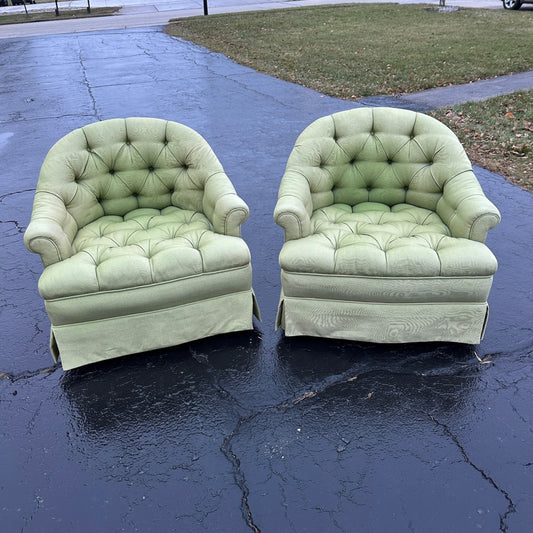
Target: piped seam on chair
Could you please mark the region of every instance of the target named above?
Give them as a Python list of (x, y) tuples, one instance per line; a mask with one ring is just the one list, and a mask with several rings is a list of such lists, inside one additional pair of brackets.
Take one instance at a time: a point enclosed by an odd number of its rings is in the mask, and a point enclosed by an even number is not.
[[(282, 222), (279, 220), (285, 216), (291, 217), (295, 220), (298, 227), (298, 237), (302, 237), (303, 235), (302, 225), (299, 217), (294, 213), (290, 211), (282, 211), (277, 213), (277, 221)], [(283, 227), (283, 224), (279, 224), (282, 225)]]
[[(224, 219), (224, 234), (227, 234), (229, 227), (229, 223), (228, 225), (229, 220), (234, 213), (241, 212), (244, 218), (248, 214), (246, 209), (242, 207), (235, 207), (228, 211), (225, 218)], [(239, 229), (239, 235), (240, 233), (240, 228), (241, 224), (238, 225)]]
[[(470, 227), (469, 236), (470, 239), (475, 240), (473, 236), (477, 223), (484, 218), (493, 219), (494, 223), (493, 228), (501, 222), (501, 216), (499, 216), (495, 213), (483, 213), (476, 217), (472, 222)], [(483, 241), (487, 238), (485, 237)]]
[(35, 253), (40, 253), (38, 252), (33, 250), (34, 246), (33, 245), (34, 242), (43, 241), (50, 243), (55, 250), (56, 251), (57, 261), (58, 262), (62, 261), (63, 259), (61, 255), (60, 250), (56, 243), (55, 243), (53, 239), (46, 237), (41, 236), (39, 237), (35, 237), (31, 239), (28, 243), (28, 247), (31, 251)]
[(426, 281), (431, 279), (438, 280), (478, 279), (492, 279), (494, 275), (477, 275), (467, 276), (463, 275), (459, 276), (398, 276), (378, 275), (372, 276), (348, 274), (322, 273), (294, 271), (288, 270), (284, 268), (282, 271), (292, 275), (330, 278), (349, 279), (367, 279), (379, 281), (386, 280), (395, 280), (399, 281), (408, 280), (415, 280)]
[[(452, 176), (448, 177), (443, 185), (443, 188), (448, 185), (454, 180), (460, 176), (464, 174), (471, 173), (473, 174), (473, 171), (471, 167), (467, 168), (464, 169), (459, 172), (458, 172)], [(483, 193), (482, 196), (484, 196)]]
[(400, 307), (402, 306), (409, 307), (414, 305), (419, 306), (435, 306), (439, 307), (448, 306), (488, 306), (488, 302), (470, 302), (456, 301), (434, 302), (415, 301), (413, 302), (380, 302), (360, 300), (342, 300), (331, 298), (326, 298), (306, 297), (302, 296), (294, 297), (284, 295), (283, 300), (319, 302), (334, 302), (343, 305), (356, 305), (358, 304), (368, 306), (384, 306), (389, 307), (392, 305)]
[(103, 293), (108, 294), (115, 294), (124, 292), (128, 292), (136, 290), (141, 290), (156, 286), (161, 286), (205, 276), (211, 276), (218, 275), (222, 273), (244, 270), (250, 268), (250, 263), (245, 264), (247, 265), (211, 272), (204, 272), (192, 275), (174, 279), (162, 281), (154, 283), (116, 289), (103, 290), (95, 292), (83, 293), (74, 295), (51, 298), (44, 298), (46, 302), (54, 302), (74, 299), (76, 300), (80, 298), (91, 296), (95, 296)]
[[(53, 191), (42, 189), (41, 190), (37, 189), (35, 192), (35, 197), (39, 194), (48, 194), (55, 197), (59, 200), (64, 204), (65, 203), (63, 198), (58, 194)], [(43, 218), (47, 218), (52, 220), (56, 220), (51, 217), (45, 217), (41, 216), (37, 213), (36, 219)]]
[(203, 189), (205, 192), (205, 187), (208, 181), (214, 176), (220, 174), (226, 176), (226, 175), (225, 171), (221, 168), (217, 170), (208, 175), (207, 176), (205, 180), (204, 187), (201, 187), (196, 184), (191, 178), (191, 180), (199, 189)]

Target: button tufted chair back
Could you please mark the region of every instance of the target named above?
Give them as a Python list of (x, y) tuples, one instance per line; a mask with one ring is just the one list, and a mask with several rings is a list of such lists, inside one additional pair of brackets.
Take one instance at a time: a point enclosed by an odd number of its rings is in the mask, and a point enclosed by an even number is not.
[(434, 211), (460, 236), (483, 240), (489, 227), (495, 224), (492, 220), (479, 229), (478, 236), (472, 233), (470, 224), (459, 218), (457, 211), (456, 192), (460, 191), (461, 197), (480, 198), (484, 195), (472, 172), (471, 164), (462, 146), (452, 131), (440, 122), (426, 115), (406, 110), (386, 108), (361, 108), (338, 113), (318, 119), (304, 130), (297, 140), (287, 164), (286, 176), (296, 178), (283, 180), (280, 196), (291, 195), (291, 185), (304, 175), (309, 185), (309, 192), (303, 202), (309, 216), (314, 210), (336, 204), (347, 204), (351, 206), (369, 202), (389, 205), (408, 204)]
[[(206, 141), (198, 133), (184, 125), (155, 118), (129, 118), (125, 119), (113, 119), (95, 123), (71, 132), (54, 145), (43, 163), (36, 193), (36, 203), (50, 202), (53, 209), (57, 208), (57, 198), (64, 204), (65, 227), (70, 227), (71, 234), (94, 220), (105, 215), (123, 215), (137, 208), (163, 209), (170, 206), (201, 212), (212, 218), (217, 198), (217, 176), (225, 180), (223, 168)], [(205, 187), (209, 179), (209, 188)]]

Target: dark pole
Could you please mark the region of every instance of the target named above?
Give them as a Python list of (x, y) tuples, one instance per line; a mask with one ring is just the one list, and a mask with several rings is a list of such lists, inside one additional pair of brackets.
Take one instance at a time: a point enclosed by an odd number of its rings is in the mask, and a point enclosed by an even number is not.
[(87, 13), (91, 13), (91, 9), (90, 0), (87, 0)]
[(58, 16), (59, 16), (58, 0), (55, 0), (55, 7), (56, 5), (55, 11), (55, 15)]
[(203, 7), (204, 15), (208, 15), (208, 5), (207, 0), (203, 0)]

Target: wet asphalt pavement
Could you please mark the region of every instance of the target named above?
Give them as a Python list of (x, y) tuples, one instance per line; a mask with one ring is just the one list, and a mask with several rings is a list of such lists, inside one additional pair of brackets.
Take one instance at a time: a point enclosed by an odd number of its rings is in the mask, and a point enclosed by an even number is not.
[[(2, 250), (0, 300), (0, 531), (5, 532), (276, 532), (530, 532), (533, 524), (533, 309), (533, 196), (507, 183), (501, 176), (475, 169), (487, 195), (502, 211), (503, 221), (487, 239), (500, 264), (489, 301), (492, 310), (485, 339), (479, 346), (433, 344), (384, 346), (304, 338), (287, 340), (273, 327), (280, 286), (277, 257), (284, 236), (271, 217), (287, 157), (298, 134), (315, 118), (356, 105), (259, 74), (200, 47), (169, 37), (156, 28), (3, 40), (0, 58), (1, 101), (0, 112), (0, 241)], [(52, 143), (73, 129), (98, 120), (129, 116), (154, 116), (181, 122), (199, 131), (212, 146), (252, 214), (242, 229), (253, 256), (254, 283), (264, 320), (251, 332), (221, 336), (174, 348), (136, 355), (64, 373), (52, 360), (47, 348), (49, 323), (36, 284), (41, 271), (40, 259), (26, 251), (21, 238), (29, 219), (40, 164)]]

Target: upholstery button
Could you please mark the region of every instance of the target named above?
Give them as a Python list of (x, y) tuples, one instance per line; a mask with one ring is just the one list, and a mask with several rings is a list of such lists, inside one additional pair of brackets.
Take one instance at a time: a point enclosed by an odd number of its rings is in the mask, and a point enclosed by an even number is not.
[(393, 162), (390, 158), (387, 162), (389, 165), (393, 163)]
[(109, 169), (109, 174), (113, 175), (115, 174), (115, 170), (113, 169)]
[(151, 166), (147, 169), (151, 172), (155, 171), (154, 170), (154, 167), (152, 166)]

